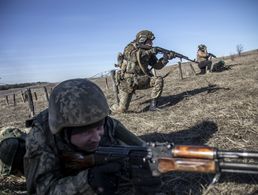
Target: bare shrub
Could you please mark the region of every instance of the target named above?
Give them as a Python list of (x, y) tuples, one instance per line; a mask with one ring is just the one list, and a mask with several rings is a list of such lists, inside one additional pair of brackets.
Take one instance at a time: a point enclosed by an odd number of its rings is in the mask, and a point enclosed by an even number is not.
[(237, 52), (239, 56), (240, 56), (243, 51), (243, 45), (242, 44), (238, 44), (236, 47)]

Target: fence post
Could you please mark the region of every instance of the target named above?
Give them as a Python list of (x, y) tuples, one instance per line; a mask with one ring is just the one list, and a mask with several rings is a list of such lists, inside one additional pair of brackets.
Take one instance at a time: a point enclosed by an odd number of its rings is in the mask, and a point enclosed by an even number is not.
[(193, 73), (196, 75), (196, 72), (193, 67), (191, 63), (190, 62), (190, 66), (191, 68)]
[(21, 97), (24, 104), (25, 100), (25, 99), (23, 91), (21, 89)]
[(106, 89), (109, 90), (108, 80), (106, 76), (105, 78), (105, 81)]
[(5, 96), (6, 102), (6, 104), (9, 105), (9, 100), (7, 95)]
[(31, 92), (31, 90), (29, 87), (26, 92), (28, 100), (28, 104), (30, 111), (30, 117), (33, 117), (35, 114), (35, 112), (33, 100)]
[(44, 89), (46, 100), (49, 101), (49, 98), (46, 86), (44, 86)]
[(178, 62), (179, 69), (180, 77), (183, 81), (182, 69), (181, 64), (181, 62)]
[(34, 92), (34, 96), (36, 101), (38, 100), (36, 92)]
[(110, 73), (112, 81), (113, 91), (115, 99), (117, 104), (119, 104), (120, 100), (119, 99), (118, 93), (119, 94), (118, 88), (116, 84), (116, 77), (115, 79), (116, 75), (115, 77), (116, 73), (116, 70), (111, 70)]
[(13, 95), (13, 101), (15, 107), (16, 105), (16, 98), (14, 93)]

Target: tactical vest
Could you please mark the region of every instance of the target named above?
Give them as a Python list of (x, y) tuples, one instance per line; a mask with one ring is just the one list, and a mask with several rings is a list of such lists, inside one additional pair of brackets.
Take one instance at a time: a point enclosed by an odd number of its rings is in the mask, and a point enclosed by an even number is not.
[[(208, 56), (207, 51), (203, 51), (199, 50), (197, 52), (197, 61), (200, 62), (207, 60), (208, 60)], [(201, 55), (199, 53), (200, 51)]]
[(142, 61), (141, 56), (141, 49), (138, 47), (136, 42), (134, 41), (130, 43), (125, 47), (123, 55), (126, 68), (123, 68), (125, 75), (127, 74), (128, 77), (138, 76), (151, 76), (150, 72), (148, 69), (148, 60), (146, 61)]

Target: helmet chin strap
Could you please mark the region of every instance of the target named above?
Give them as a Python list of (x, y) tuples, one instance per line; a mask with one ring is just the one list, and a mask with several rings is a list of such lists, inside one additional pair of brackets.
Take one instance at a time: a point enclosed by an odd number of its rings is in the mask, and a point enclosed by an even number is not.
[(79, 146), (74, 145), (71, 141), (71, 132), (68, 128), (64, 128), (63, 131), (60, 132), (60, 135), (63, 140), (72, 148), (77, 151), (81, 152), (82, 153), (86, 153), (88, 152), (79, 148), (77, 147)]
[(71, 130), (70, 132), (68, 128), (63, 128), (63, 129), (60, 133), (60, 137), (62, 137), (66, 143), (71, 144)]
[[(147, 43), (147, 45), (145, 42), (145, 45), (152, 47), (152, 44)], [(146, 42), (147, 42), (147, 41), (146, 40)]]

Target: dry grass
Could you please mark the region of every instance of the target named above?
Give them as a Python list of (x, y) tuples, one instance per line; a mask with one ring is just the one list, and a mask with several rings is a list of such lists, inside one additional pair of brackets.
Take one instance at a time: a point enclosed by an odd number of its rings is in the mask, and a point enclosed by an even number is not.
[[(151, 90), (136, 91), (127, 114), (117, 114), (112, 116), (123, 122), (127, 128), (147, 141), (173, 142), (177, 144), (203, 144), (212, 146), (227, 150), (232, 149), (246, 149), (258, 151), (258, 75), (258, 51), (256, 50), (234, 57), (233, 62), (229, 56), (224, 58), (227, 64), (232, 64), (231, 70), (218, 73), (207, 74), (202, 76), (195, 76), (187, 63), (182, 65), (184, 78), (180, 80), (178, 66), (169, 66), (157, 73), (163, 76), (166, 72), (171, 71), (170, 75), (165, 78), (165, 84), (162, 96), (159, 101), (159, 106), (160, 110), (153, 112), (148, 111)], [(178, 194), (239, 194), (258, 194), (258, 177), (250, 175), (228, 174), (223, 174), (219, 182), (211, 187), (207, 190), (208, 186), (214, 176), (210, 174), (173, 173), (164, 176), (164, 191), (175, 192)], [(29, 116), (27, 105), (21, 102), (15, 107), (10, 105), (6, 107), (4, 97), (0, 95), (1, 114), (0, 127), (13, 126), (24, 129), (24, 122)], [(114, 104), (114, 97), (112, 93), (110, 78), (109, 83), (110, 89), (106, 89), (104, 78), (94, 81), (102, 87), (110, 105)], [(42, 96), (36, 103), (36, 112), (39, 112), (48, 106), (44, 98), (42, 89)], [(0, 185), (0, 190), (4, 190), (6, 186)], [(198, 72), (198, 67), (194, 65), (195, 70)]]

